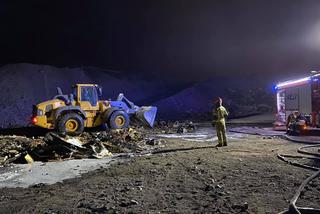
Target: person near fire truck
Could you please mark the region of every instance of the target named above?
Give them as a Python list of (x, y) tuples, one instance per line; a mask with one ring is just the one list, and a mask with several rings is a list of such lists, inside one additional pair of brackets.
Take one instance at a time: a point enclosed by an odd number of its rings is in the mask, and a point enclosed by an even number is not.
[(286, 122), (286, 128), (287, 134), (292, 135), (301, 135), (304, 130), (306, 126), (306, 119), (299, 111), (295, 111), (290, 114), (289, 115)]

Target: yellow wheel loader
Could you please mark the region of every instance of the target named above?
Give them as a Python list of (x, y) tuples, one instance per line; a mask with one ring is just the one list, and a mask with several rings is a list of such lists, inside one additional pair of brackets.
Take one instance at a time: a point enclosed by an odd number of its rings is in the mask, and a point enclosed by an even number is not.
[(99, 100), (102, 94), (102, 88), (95, 84), (77, 84), (71, 88), (73, 88), (73, 92), (67, 96), (63, 94), (60, 88), (57, 88), (58, 94), (52, 99), (33, 106), (33, 112), (32, 123), (36, 126), (42, 127), (48, 129), (56, 129), (60, 134), (74, 135), (78, 135), (83, 132), (85, 127), (96, 127), (105, 125), (111, 129), (119, 129), (128, 127), (130, 123), (130, 119), (138, 121), (151, 127), (153, 127), (157, 111), (157, 107), (147, 106), (139, 107), (131, 102), (122, 94), (119, 95), (116, 101), (103, 100)]

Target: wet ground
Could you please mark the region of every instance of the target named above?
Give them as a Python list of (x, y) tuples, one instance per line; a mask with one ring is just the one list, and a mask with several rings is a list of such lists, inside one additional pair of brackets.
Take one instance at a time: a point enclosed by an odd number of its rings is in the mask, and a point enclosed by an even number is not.
[[(110, 159), (69, 161), (49, 163), (36, 163), (31, 166), (26, 164), (24, 171), (7, 168), (2, 168), (0, 180), (2, 187), (8, 186), (0, 189), (0, 213), (121, 213), (125, 212), (142, 213), (201, 213), (205, 212), (214, 213), (276, 213), (286, 209), (289, 201), (302, 181), (313, 172), (289, 165), (277, 159), (277, 153), (296, 154), (296, 150), (301, 144), (290, 142), (279, 137), (251, 135), (228, 132), (229, 142), (228, 147), (199, 149), (133, 157), (110, 163)], [(209, 125), (202, 126), (193, 133), (174, 134), (149, 132), (151, 137), (165, 139), (166, 143), (156, 149), (174, 149), (210, 146), (216, 140), (214, 131)], [(305, 192), (303, 197), (298, 201), (298, 205), (306, 205), (319, 208), (320, 201), (318, 179)], [(35, 182), (29, 188), (20, 188), (28, 185), (25, 181), (33, 177)], [(19, 181), (25, 184), (15, 188), (8, 188), (12, 184), (19, 186)], [(60, 177), (47, 183), (49, 177)], [(20, 175), (10, 177), (10, 173), (20, 173)], [(34, 168), (29, 171), (27, 167)]]
[(111, 158), (95, 159), (66, 160), (65, 161), (53, 162), (36, 162), (32, 164), (15, 164), (5, 167), (0, 168), (0, 188), (9, 187), (27, 187), (39, 184), (53, 184), (62, 181), (66, 179), (78, 177), (82, 174), (98, 169), (108, 167), (110, 162), (111, 162), (117, 159), (113, 158), (109, 157)]
[[(206, 123), (202, 123), (204, 124), (198, 124), (198, 126), (199, 126), (195, 132), (179, 133), (159, 134), (152, 135), (150, 136), (168, 139), (176, 139), (176, 140), (180, 139), (183, 141), (195, 142), (204, 143), (213, 143), (217, 141), (216, 131), (212, 127), (212, 126)], [(239, 139), (244, 138), (248, 135), (242, 133), (230, 132), (228, 134), (228, 138), (231, 139)]]

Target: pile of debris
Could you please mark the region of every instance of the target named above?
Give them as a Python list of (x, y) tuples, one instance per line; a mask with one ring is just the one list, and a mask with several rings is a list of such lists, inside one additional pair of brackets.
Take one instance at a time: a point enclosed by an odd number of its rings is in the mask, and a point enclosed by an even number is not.
[(33, 148), (37, 147), (37, 143), (40, 142), (36, 140), (34, 141), (30, 138), (19, 136), (0, 136), (0, 164), (6, 164), (15, 161), (20, 158), (24, 155), (27, 155), (29, 151)]
[(85, 133), (79, 136), (79, 137), (84, 144), (88, 143), (92, 145), (97, 144), (101, 144), (106, 147), (112, 152), (114, 153), (129, 152), (137, 152), (145, 149), (145, 143), (146, 135), (139, 129), (133, 128), (130, 128), (126, 129), (119, 129), (111, 130), (107, 132)]
[(197, 126), (191, 121), (187, 121), (181, 122), (177, 121), (173, 122), (169, 121), (158, 121), (155, 127), (156, 132), (161, 133), (169, 134), (178, 133), (185, 133), (194, 132), (197, 128)]
[(143, 129), (133, 128), (129, 128), (127, 129), (122, 129), (99, 132), (85, 132), (79, 136), (75, 137), (59, 135), (53, 132), (49, 132), (45, 137), (33, 138), (29, 138), (21, 136), (0, 136), (0, 164), (4, 165), (13, 162), (25, 163), (26, 162), (33, 162), (33, 160), (42, 161), (50, 161), (68, 159), (93, 158), (101, 158), (110, 156), (114, 153), (122, 153), (139, 152), (152, 149), (150, 146), (162, 145), (164, 143), (157, 139), (150, 139), (143, 131)]

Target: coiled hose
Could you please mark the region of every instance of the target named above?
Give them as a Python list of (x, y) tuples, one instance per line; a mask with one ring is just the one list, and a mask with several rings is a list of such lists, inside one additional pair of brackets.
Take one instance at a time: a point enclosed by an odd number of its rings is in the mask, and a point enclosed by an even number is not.
[(320, 147), (320, 143), (315, 144), (303, 146), (299, 148), (298, 148), (297, 152), (303, 154), (310, 155), (312, 156), (296, 155), (291, 155), (277, 154), (277, 157), (281, 160), (292, 165), (315, 171), (317, 171), (305, 180), (303, 182), (299, 187), (294, 196), (290, 201), (289, 209), (286, 211), (281, 212), (278, 214), (286, 214), (290, 213), (295, 214), (318, 214), (320, 213), (320, 209), (311, 208), (305, 207), (298, 207), (297, 208), (296, 203), (303, 190), (308, 183), (312, 180), (320, 176), (320, 168), (304, 164), (301, 164), (294, 161), (291, 161), (287, 158), (306, 159), (320, 161), (320, 153), (311, 152), (306, 150), (306, 149), (311, 148), (315, 148)]

